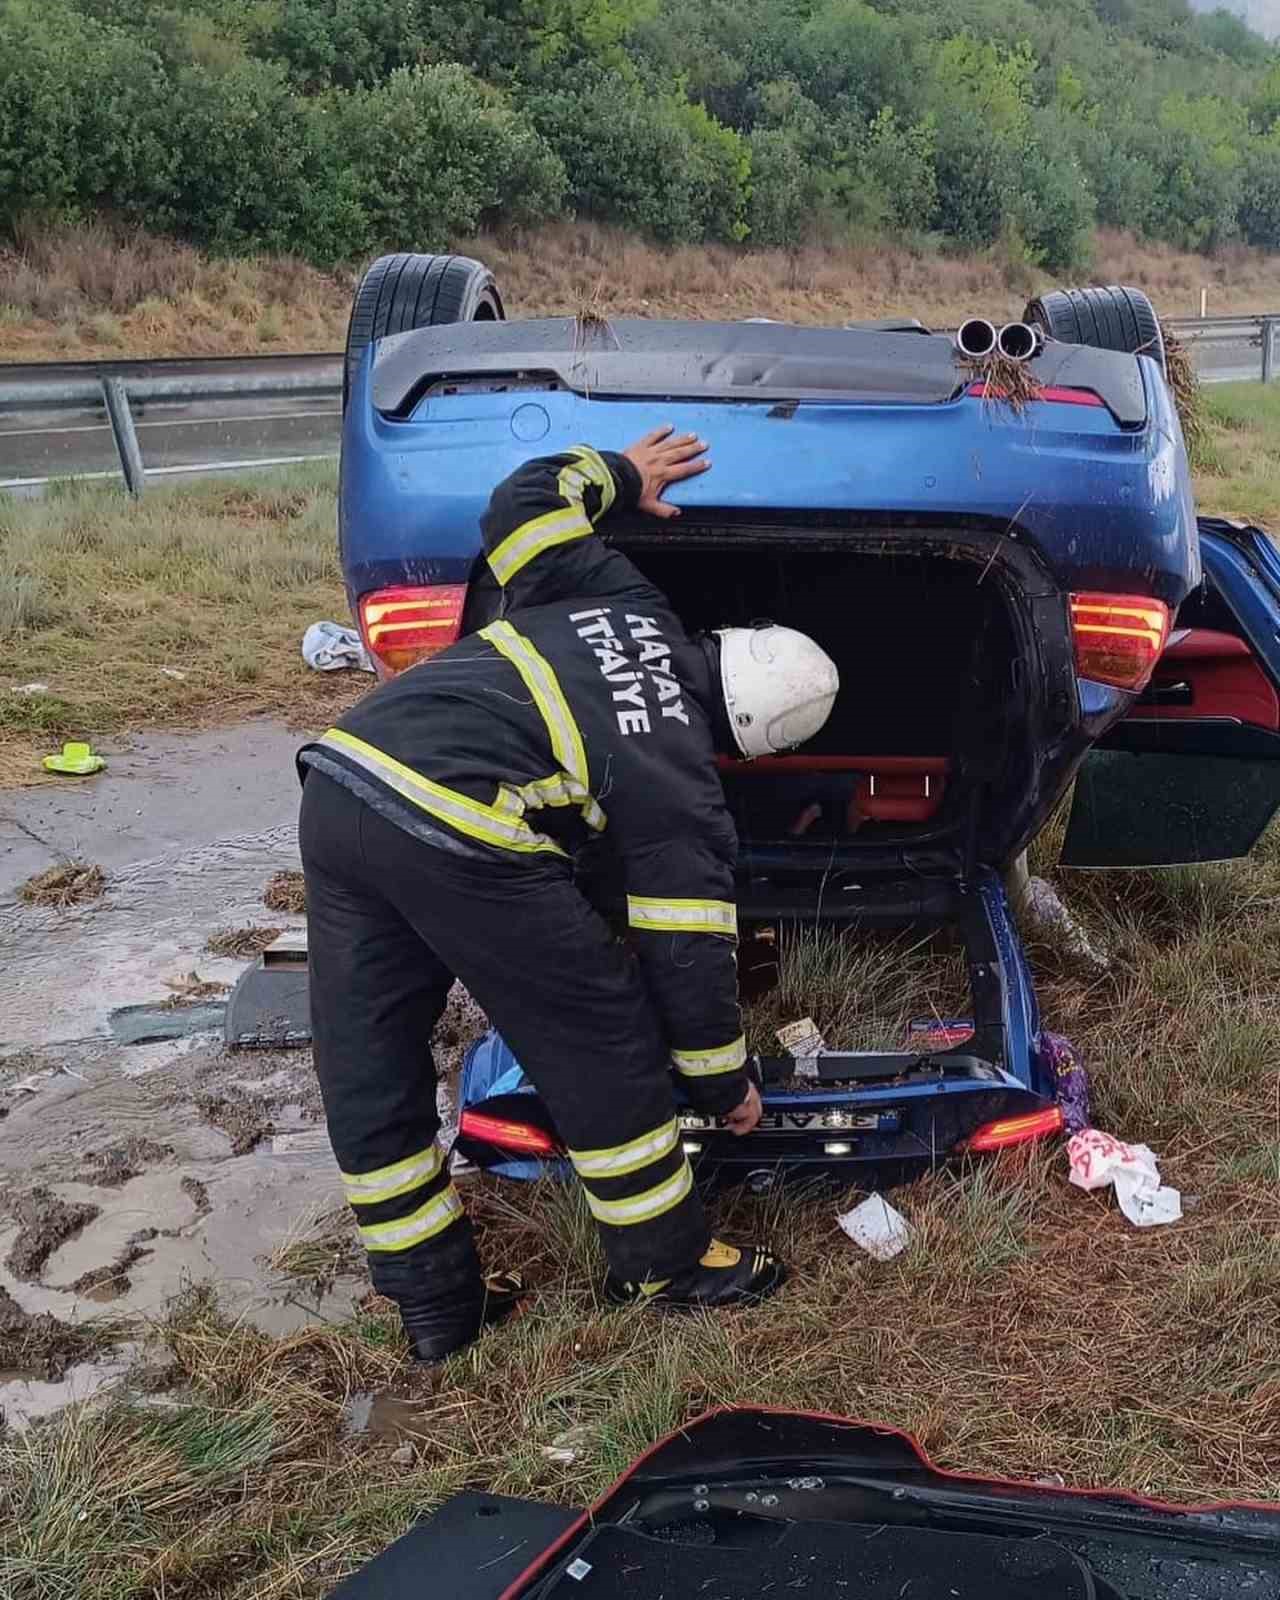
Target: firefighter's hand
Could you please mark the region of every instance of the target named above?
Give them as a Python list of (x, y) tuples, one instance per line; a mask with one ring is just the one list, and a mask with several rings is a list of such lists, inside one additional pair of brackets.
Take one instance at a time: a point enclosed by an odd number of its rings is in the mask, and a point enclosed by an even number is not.
[(705, 454), (707, 442), (693, 434), (676, 435), (672, 426), (665, 425), (652, 431), (623, 452), (641, 474), (642, 484), (638, 505), (640, 510), (660, 518), (669, 519), (680, 515), (680, 509), (663, 501), (662, 497), (668, 485), (704, 473), (711, 465)]
[(734, 1134), (740, 1136), (751, 1132), (759, 1123), (762, 1113), (762, 1104), (759, 1092), (754, 1084), (749, 1084), (746, 1096), (739, 1106), (725, 1116), (726, 1127)]

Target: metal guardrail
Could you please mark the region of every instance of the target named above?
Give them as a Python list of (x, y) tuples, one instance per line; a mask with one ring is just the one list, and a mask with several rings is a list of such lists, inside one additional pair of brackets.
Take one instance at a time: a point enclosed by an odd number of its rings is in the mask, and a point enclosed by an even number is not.
[[(90, 410), (109, 422), (125, 485), (132, 495), (142, 494), (147, 475), (134, 421), (133, 407), (156, 403), (201, 403), (233, 399), (336, 398), (341, 392), (342, 358), (339, 354), (295, 356), (0, 365), (0, 414)], [(1165, 320), (1165, 324), (1190, 351), (1232, 348), (1245, 352), (1258, 351), (1258, 377), (1265, 384), (1276, 376), (1280, 312), (1246, 316)], [(1207, 381), (1216, 381), (1213, 371), (1202, 374)]]

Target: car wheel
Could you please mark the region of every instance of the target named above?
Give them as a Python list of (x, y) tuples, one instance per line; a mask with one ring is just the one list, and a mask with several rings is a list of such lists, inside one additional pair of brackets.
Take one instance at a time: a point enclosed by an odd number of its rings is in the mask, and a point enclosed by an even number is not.
[(1051, 291), (1029, 302), (1023, 319), (1044, 330), (1047, 336), (1062, 342), (1151, 356), (1165, 372), (1165, 350), (1159, 320), (1147, 295), (1138, 289), (1115, 286)]
[(401, 253), (381, 257), (370, 266), (355, 292), (347, 335), (343, 380), (343, 409), (366, 346), (387, 335), (435, 325), (470, 321), (505, 320), (505, 311), (493, 274), (479, 262), (462, 256)]

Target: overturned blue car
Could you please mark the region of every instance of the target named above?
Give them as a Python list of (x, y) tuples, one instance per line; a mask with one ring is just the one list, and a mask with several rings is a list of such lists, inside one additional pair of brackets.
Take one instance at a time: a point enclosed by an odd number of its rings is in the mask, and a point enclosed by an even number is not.
[[(700, 1168), (730, 1176), (906, 1170), (1060, 1131), (1057, 1076), (1004, 886), (1005, 873), (1075, 783), (1064, 861), (1083, 868), (1209, 862), (1247, 854), (1280, 803), (1280, 560), (1262, 530), (1195, 516), (1187, 458), (1153, 308), (1138, 290), (1099, 287), (1046, 294), (1003, 330), (976, 318), (952, 338), (909, 321), (843, 327), (586, 318), (509, 320), (492, 274), (468, 258), (401, 255), (375, 262), (357, 291), (348, 344), (340, 510), (342, 563), (352, 610), (380, 673), (396, 673), (495, 619), (500, 593), (480, 558), (479, 517), (492, 486), (524, 460), (584, 442), (617, 449), (660, 419), (710, 440), (716, 471), (673, 492), (684, 514), (656, 531), (616, 516), (602, 528), (668, 596), (690, 630), (768, 620), (810, 633), (838, 664), (843, 691), (822, 733), (791, 755), (721, 763), (725, 796), (739, 832), (739, 924), (813, 923), (957, 930), (965, 950), (973, 1004), (962, 1028), (922, 1032), (905, 1051), (819, 1053), (800, 1083), (792, 1057), (756, 1058), (766, 1115), (742, 1140), (690, 1110), (683, 1118), (686, 1147)], [(476, 1163), (516, 1178), (559, 1159), (558, 1134), (509, 1050), (492, 1034), (469, 1054), (460, 1086), (460, 1149)], [(609, 877), (584, 861), (593, 900), (609, 910)]]

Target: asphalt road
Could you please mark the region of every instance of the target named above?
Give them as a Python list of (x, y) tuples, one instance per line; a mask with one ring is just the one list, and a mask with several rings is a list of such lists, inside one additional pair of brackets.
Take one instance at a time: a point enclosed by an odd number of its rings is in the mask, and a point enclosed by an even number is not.
[[(234, 470), (337, 456), (340, 434), (340, 408), (336, 394), (134, 403), (135, 422), (146, 470), (160, 479), (205, 471)], [(92, 408), (0, 413), (0, 489), (38, 494), (50, 478), (71, 475), (119, 476), (119, 464), (103, 406)], [(1192, 353), (1203, 378), (1210, 382), (1255, 380), (1259, 373), (1259, 352), (1239, 344), (1192, 344)], [(268, 370), (282, 371), (282, 363), (230, 357), (216, 362), (170, 363), (120, 362), (117, 371), (126, 375), (180, 377), (197, 372), (208, 375), (212, 366), (225, 376), (245, 377)], [(340, 369), (337, 357), (301, 357), (289, 367), (300, 373), (332, 377), (336, 388)], [(43, 382), (80, 379), (102, 368), (69, 363), (59, 367), (42, 366), (31, 375)], [(21, 367), (0, 367), (0, 383), (22, 378)]]

